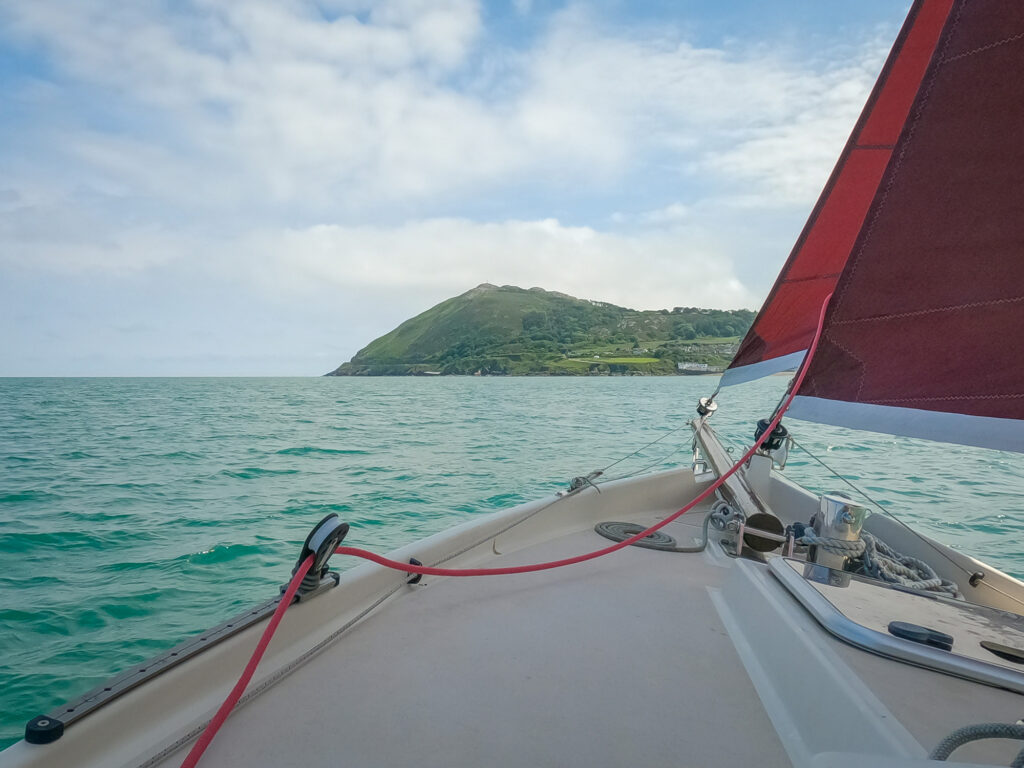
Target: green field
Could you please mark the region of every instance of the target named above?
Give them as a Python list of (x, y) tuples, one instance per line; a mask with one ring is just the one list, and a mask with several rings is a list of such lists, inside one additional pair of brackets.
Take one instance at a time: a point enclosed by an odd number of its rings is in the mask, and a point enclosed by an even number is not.
[(413, 375), (435, 372), (451, 375), (668, 375), (678, 373), (677, 362), (697, 362), (721, 369), (729, 362), (739, 340), (753, 321), (754, 313), (747, 310), (721, 310), (686, 307), (640, 311), (533, 288), (484, 285), (445, 301), (402, 323), (395, 329), (370, 343), (329, 375)]
[(576, 358), (569, 358), (574, 362), (582, 362), (590, 364), (595, 363), (618, 364), (648, 364), (661, 362), (658, 358), (640, 357), (634, 357), (619, 357), (615, 358), (611, 357), (607, 358), (603, 357), (586, 359)]

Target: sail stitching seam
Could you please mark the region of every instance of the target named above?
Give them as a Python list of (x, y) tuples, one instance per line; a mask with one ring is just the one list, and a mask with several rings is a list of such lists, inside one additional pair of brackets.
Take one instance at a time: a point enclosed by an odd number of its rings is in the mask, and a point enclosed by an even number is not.
[(941, 63), (945, 64), (971, 56), (1024, 38), (1024, 32), (1022, 32), (1010, 37), (982, 46), (976, 48), (972, 50), (943, 59)]
[(869, 403), (880, 404), (884, 403), (917, 402), (946, 401), (1014, 399), (1024, 397), (1024, 393), (1011, 393), (1007, 394), (977, 395), (942, 396), (898, 398), (887, 398), (863, 401)]
[(824, 274), (788, 279), (784, 281), (786, 285), (797, 283), (828, 279), (835, 277), (842, 273), (836, 272)]
[[(927, 105), (940, 68), (936, 66), (921, 98), (921, 102), (909, 124), (905, 126), (907, 133), (899, 152), (894, 161), (892, 170), (873, 216), (864, 231), (864, 235), (860, 247), (848, 264), (849, 269), (845, 281), (841, 277), (837, 285), (834, 308), (831, 314), (833, 318), (838, 317), (844, 302), (846, 294), (859, 265), (861, 258), (873, 236), (874, 227), (886, 206), (889, 194), (899, 174), (909, 146), (912, 144), (917, 125)], [(937, 60), (940, 65), (945, 59), (945, 53), (959, 25), (964, 5), (962, 1), (957, 8), (957, 12), (942, 47), (942, 56)]]
[(859, 369), (858, 387), (854, 399), (858, 401), (865, 382), (866, 370), (866, 365), (863, 360), (845, 346), (829, 333), (828, 336), (829, 341), (834, 344), (851, 357), (858, 363), (860, 370)]
[[(787, 275), (802, 253), (811, 231), (816, 227), (823, 209), (839, 181), (844, 166), (857, 148), (867, 122), (887, 84), (893, 67), (917, 18), (919, 7), (915, 2), (908, 15), (909, 25), (905, 24), (897, 38), (896, 44), (900, 46), (900, 51), (891, 51), (864, 108), (841, 154), (836, 167), (827, 180), (824, 188), (782, 269), (780, 275)], [(729, 368), (733, 369), (737, 361), (743, 360), (750, 349), (755, 346), (754, 340), (764, 343), (761, 333), (762, 323), (778, 292), (790, 280), (782, 278), (772, 287), (750, 329), (740, 344)], [(749, 362), (742, 365), (751, 365), (757, 363)], [(837, 284), (833, 283), (833, 294)]]
[[(875, 226), (887, 204), (889, 194), (899, 174), (909, 147), (912, 143), (918, 122), (926, 108), (939, 71), (937, 65), (921, 97), (920, 105), (906, 126), (906, 137), (893, 162), (893, 168), (874, 214), (864, 230), (864, 235), (860, 247), (848, 265), (849, 271), (844, 282), (841, 277), (837, 287), (838, 297), (832, 313), (833, 318), (838, 317), (846, 294), (869, 242), (872, 238)], [(853, 400), (859, 401), (865, 383), (866, 373), (866, 365), (863, 360), (841, 343), (830, 332), (825, 334), (829, 340), (858, 363), (860, 369), (857, 390)], [(940, 66), (945, 57), (945, 53), (959, 25), (964, 3), (958, 4), (956, 16), (942, 45), (942, 56), (938, 59)], [(840, 324), (833, 320), (833, 325)]]
[(1024, 301), (1024, 296), (1013, 297), (982, 302), (974, 302), (903, 313), (895, 313), (876, 316), (835, 321), (832, 326), (847, 325), (884, 320), (899, 319), (957, 310), (982, 307)]

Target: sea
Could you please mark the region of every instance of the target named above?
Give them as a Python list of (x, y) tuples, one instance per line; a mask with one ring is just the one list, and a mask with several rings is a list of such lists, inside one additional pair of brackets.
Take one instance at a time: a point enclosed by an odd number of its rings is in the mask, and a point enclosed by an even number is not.
[[(570, 478), (604, 467), (609, 479), (690, 464), (691, 436), (687, 426), (698, 398), (715, 390), (715, 377), (151, 378), (0, 378), (0, 747), (18, 740), (29, 717), (49, 711), (123, 669), (274, 595), (289, 574), (309, 528), (331, 511), (352, 525), (347, 541), (383, 553), (472, 518), (565, 489)], [(937, 539), (1019, 577), (1024, 577), (1024, 456), (845, 430), (791, 420), (787, 424), (798, 442), (785, 471), (794, 480), (816, 491), (852, 491), (834, 473), (839, 473), (899, 518)], [(738, 456), (751, 441), (756, 420), (769, 414), (784, 392), (786, 377), (773, 377), (723, 391), (713, 423)]]

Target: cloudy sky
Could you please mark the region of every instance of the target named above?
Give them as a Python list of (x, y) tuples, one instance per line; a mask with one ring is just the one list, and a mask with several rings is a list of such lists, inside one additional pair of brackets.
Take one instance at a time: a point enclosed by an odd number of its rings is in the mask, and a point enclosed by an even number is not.
[(756, 308), (772, 283), (852, 126), (909, 6), (909, 0), (679, 0), (584, 2), (437, 0), (0, 0), (0, 375), (318, 375), (411, 315), (482, 282), (540, 287), (639, 308), (686, 305)]

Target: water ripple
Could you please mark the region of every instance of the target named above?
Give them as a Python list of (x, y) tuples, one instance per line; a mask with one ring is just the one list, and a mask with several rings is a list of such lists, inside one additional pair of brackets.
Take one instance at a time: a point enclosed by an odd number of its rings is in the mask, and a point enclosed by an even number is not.
[[(106, 677), (278, 592), (312, 524), (334, 511), (353, 525), (349, 540), (383, 552), (486, 513), (550, 493), (575, 476), (606, 465), (687, 422), (696, 398), (713, 390), (713, 378), (492, 379), (468, 377), (438, 379), (0, 379), (0, 669), (0, 747), (18, 738), (26, 719), (82, 692)], [(945, 446), (794, 422), (789, 425), (799, 441), (922, 531), (1018, 576), (1024, 573), (1018, 498), (1024, 483), (1024, 461), (1017, 455)], [(715, 426), (738, 448), (749, 441), (753, 423), (776, 404), (787, 380), (773, 378), (723, 392)], [(615, 467), (621, 473), (686, 461), (690, 438), (686, 429)], [(791, 454), (787, 475), (817, 492), (845, 488), (799, 449)]]

